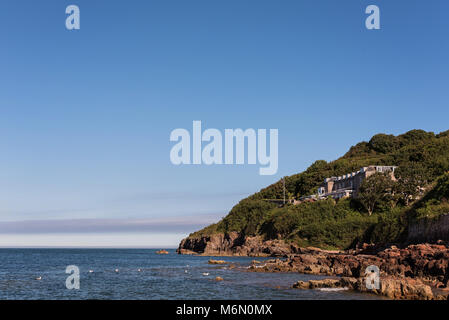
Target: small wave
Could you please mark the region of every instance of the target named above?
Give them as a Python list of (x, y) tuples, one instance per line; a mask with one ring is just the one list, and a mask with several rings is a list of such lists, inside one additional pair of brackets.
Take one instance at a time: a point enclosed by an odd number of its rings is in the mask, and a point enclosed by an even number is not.
[(342, 288), (322, 288), (318, 289), (318, 290), (326, 292), (336, 292), (349, 290), (349, 288), (348, 287), (344, 287)]

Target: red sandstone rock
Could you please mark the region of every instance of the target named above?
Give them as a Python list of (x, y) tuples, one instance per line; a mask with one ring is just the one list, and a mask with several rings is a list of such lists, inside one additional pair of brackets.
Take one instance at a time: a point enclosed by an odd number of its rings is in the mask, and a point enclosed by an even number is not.
[[(299, 281), (293, 285), (293, 288), (304, 289), (335, 288), (346, 288), (361, 292), (368, 292), (384, 296), (393, 299), (422, 300), (431, 300), (436, 298), (433, 293), (430, 287), (419, 280), (407, 278), (399, 278), (385, 277), (381, 279), (380, 286), (378, 290), (373, 289), (373, 290), (366, 288), (363, 278), (354, 278), (345, 277), (338, 279), (328, 279), (304, 281)], [(442, 296), (438, 296), (439, 300)]]
[[(431, 296), (431, 286), (435, 288), (447, 288), (449, 276), (449, 247), (438, 245), (423, 244), (421, 245), (412, 245), (404, 249), (391, 248), (380, 251), (375, 255), (339, 253), (337, 254), (320, 251), (315, 253), (302, 253), (286, 260), (270, 261), (256, 271), (273, 272), (297, 272), (301, 273), (339, 276), (359, 280), (364, 276), (364, 270), (370, 265), (378, 266), (385, 283), (378, 294), (395, 299), (440, 299), (448, 296), (449, 290), (435, 297)], [(316, 283), (304, 284), (299, 283), (298, 287), (309, 286), (316, 287)], [(249, 271), (255, 271), (251, 266)], [(364, 289), (356, 289), (362, 291)]]

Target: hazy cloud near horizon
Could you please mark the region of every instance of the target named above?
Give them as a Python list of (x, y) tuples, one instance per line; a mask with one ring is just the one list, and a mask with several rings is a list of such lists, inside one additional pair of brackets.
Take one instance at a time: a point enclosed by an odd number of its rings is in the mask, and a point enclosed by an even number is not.
[(82, 233), (139, 233), (143, 232), (160, 233), (190, 233), (202, 228), (212, 223), (218, 222), (225, 214), (211, 214), (209, 215), (202, 215), (175, 217), (144, 219), (69, 219), (35, 220), (13, 221), (0, 222), (0, 234), (41, 234)]

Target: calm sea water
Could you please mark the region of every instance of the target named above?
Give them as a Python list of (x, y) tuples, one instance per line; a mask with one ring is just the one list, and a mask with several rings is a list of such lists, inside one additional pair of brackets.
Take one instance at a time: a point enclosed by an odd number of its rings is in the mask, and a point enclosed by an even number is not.
[[(300, 280), (318, 279), (322, 277), (287, 273), (260, 273), (246, 272), (244, 267), (249, 265), (252, 258), (238, 257), (222, 258), (243, 267), (230, 270), (220, 265), (208, 265), (208, 257), (177, 255), (174, 250), (169, 250), (170, 255), (158, 255), (153, 249), (0, 249), (0, 299), (374, 299), (378, 297), (345, 291), (335, 292), (328, 292), (316, 290), (299, 290), (290, 288), (293, 283)], [(66, 276), (65, 270), (68, 265), (76, 265), (81, 269), (80, 290), (68, 290), (65, 286)], [(216, 275), (225, 279), (221, 282), (214, 281)], [(42, 280), (35, 279), (42, 276)], [(119, 269), (118, 274), (114, 269)]]

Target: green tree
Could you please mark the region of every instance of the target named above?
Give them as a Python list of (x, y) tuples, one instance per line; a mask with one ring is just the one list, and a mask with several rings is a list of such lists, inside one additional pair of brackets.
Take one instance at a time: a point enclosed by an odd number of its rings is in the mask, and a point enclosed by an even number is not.
[(373, 136), (369, 143), (370, 147), (376, 151), (384, 154), (392, 152), (398, 149), (399, 145), (397, 138), (394, 135), (378, 134), (374, 136)]
[(377, 172), (366, 179), (362, 183), (358, 193), (358, 200), (365, 208), (371, 216), (375, 208), (381, 201), (385, 200), (391, 196), (392, 185), (393, 187), (392, 181), (389, 175), (387, 174)]
[(397, 180), (397, 184), (396, 188), (397, 192), (402, 200), (407, 207), (410, 201), (416, 199), (421, 193), (422, 188), (428, 184), (429, 177), (428, 176), (428, 171), (422, 164), (418, 163), (410, 163), (406, 166), (402, 166), (398, 168), (395, 172), (395, 176)]

